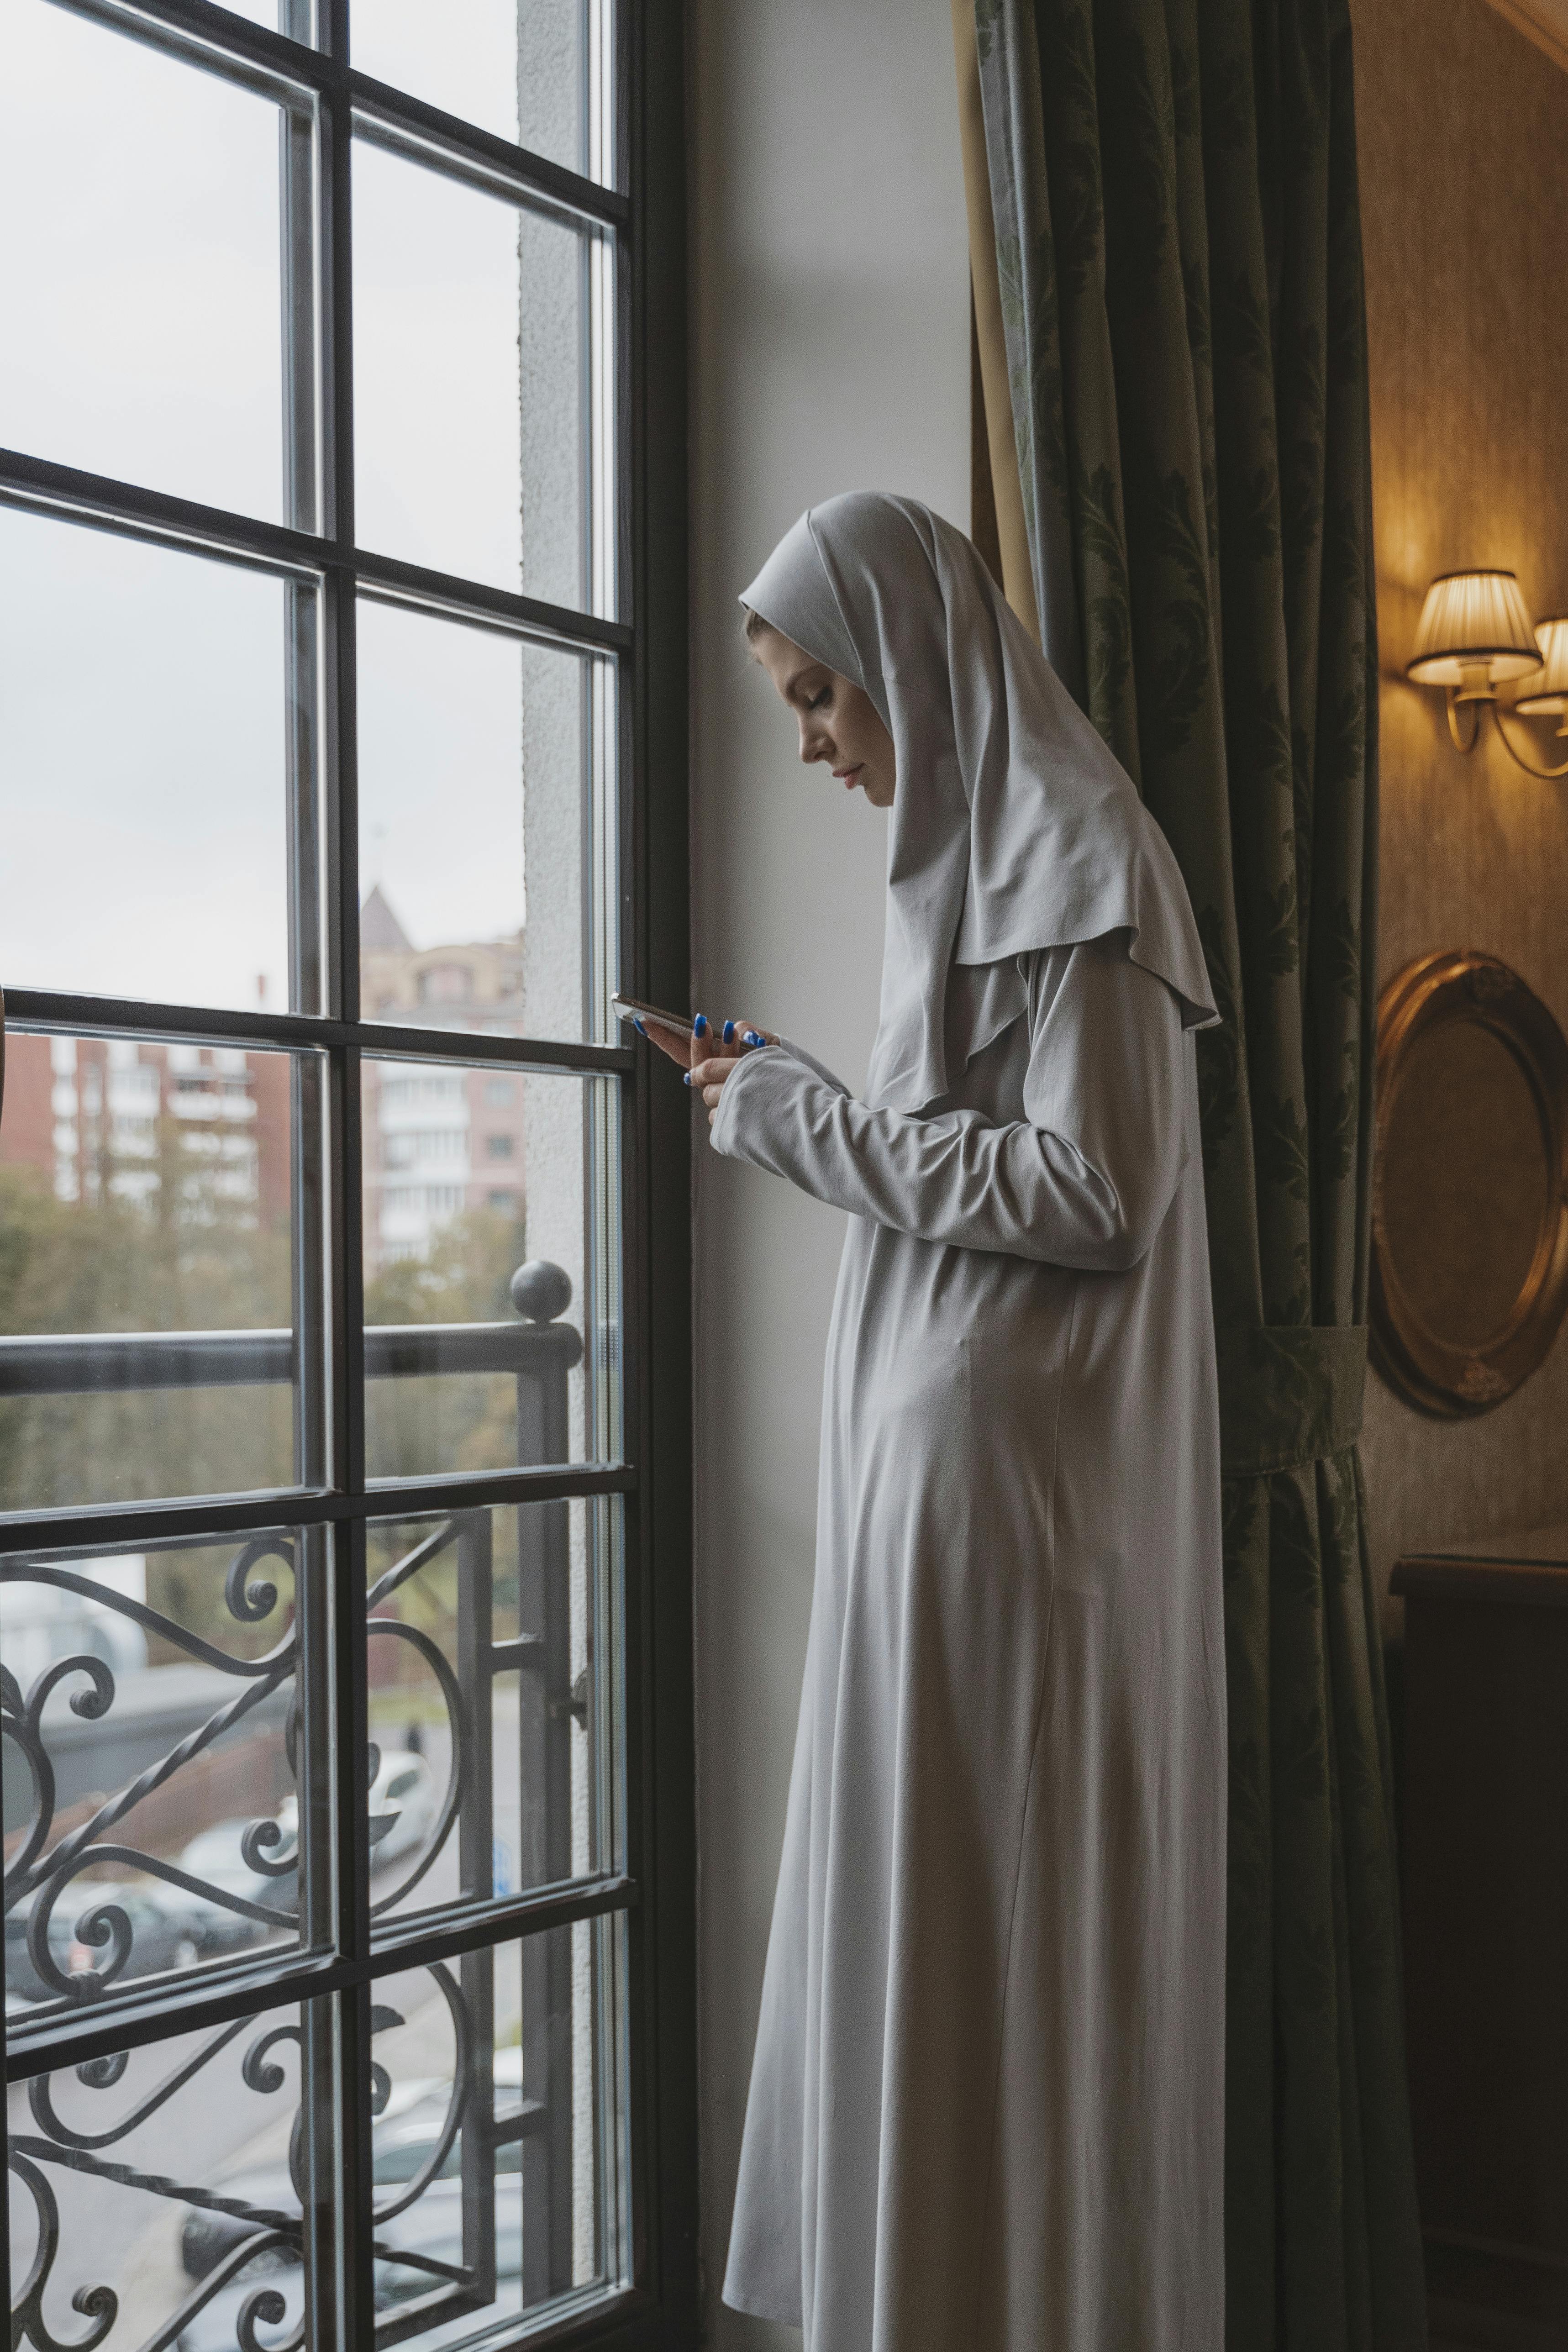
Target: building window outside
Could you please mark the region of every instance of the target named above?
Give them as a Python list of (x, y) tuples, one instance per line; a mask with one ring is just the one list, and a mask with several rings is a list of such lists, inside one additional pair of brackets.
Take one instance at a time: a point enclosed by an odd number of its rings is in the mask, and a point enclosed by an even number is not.
[(470, 973), (465, 966), (443, 962), (426, 970), (417, 976), (416, 993), (421, 1003), (453, 1003), (466, 1002), (474, 995)]
[(633, 1877), (643, 1752), (628, 1744), (628, 1550), (645, 1507), (623, 1431), (642, 1376), (627, 1331), (622, 1234), (642, 1178), (627, 1120), (637, 1066), (610, 1014), (628, 908), (620, 827), (637, 644), (622, 564), (634, 420), (622, 352), (637, 199), (621, 187), (628, 89), (616, 0), (486, 0), (471, 11), (381, 10), (340, 0), (279, 0), (277, 26), (183, 0), (13, 0), (0, 98), (0, 227), (12, 293), (0, 372), (0, 816), (27, 847), (0, 881), (10, 1020), (0, 1181), (0, 1650), (4, 1654), (6, 2077), (14, 2339), (52, 2352), (74, 2298), (80, 2336), (203, 2352), (510, 2342), (536, 2327), (592, 2337), (625, 2321), (637, 2276), (638, 1882)]

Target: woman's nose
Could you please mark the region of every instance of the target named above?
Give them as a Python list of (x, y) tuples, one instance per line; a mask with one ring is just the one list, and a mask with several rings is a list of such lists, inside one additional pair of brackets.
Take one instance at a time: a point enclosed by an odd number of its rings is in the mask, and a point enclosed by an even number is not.
[(810, 725), (803, 719), (799, 726), (800, 745), (799, 755), (802, 761), (808, 764), (818, 762), (827, 756), (830, 748), (820, 727)]

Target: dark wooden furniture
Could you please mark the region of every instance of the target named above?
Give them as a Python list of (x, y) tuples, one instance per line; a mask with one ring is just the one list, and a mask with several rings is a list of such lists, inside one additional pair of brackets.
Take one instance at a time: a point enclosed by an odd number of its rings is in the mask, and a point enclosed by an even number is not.
[(1436, 2345), (1529, 2352), (1568, 2352), (1568, 1526), (1512, 1539), (1408, 1558), (1397, 1564), (1392, 1588), (1405, 1602), (1402, 1820), (1405, 1960), (1415, 2140)]

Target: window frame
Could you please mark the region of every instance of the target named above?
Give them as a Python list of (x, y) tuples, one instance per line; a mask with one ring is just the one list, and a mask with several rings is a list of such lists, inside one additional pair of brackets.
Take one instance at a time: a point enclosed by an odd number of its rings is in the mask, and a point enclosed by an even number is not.
[[(618, 967), (625, 985), (658, 1001), (685, 1002), (688, 986), (684, 29), (678, 0), (611, 0), (616, 78), (614, 184), (600, 185), (351, 68), (350, 0), (318, 0), (315, 47), (201, 0), (52, 0), (54, 5), (180, 55), (222, 56), (228, 78), (278, 97), (280, 84), (310, 92), (317, 113), (315, 331), (307, 359), (323, 530), (229, 513), (9, 449), (0, 449), (0, 501), (310, 581), (319, 602), (321, 737), (315, 757), (325, 915), (317, 1012), (217, 1009), (20, 988), (0, 1002), (0, 1053), (5, 1026), (321, 1054), (326, 1068), (327, 1276), (317, 1371), (333, 1476), (261, 1494), (5, 1515), (0, 1546), (7, 1554), (315, 1528), (334, 1625), (331, 1696), (341, 1747), (359, 1754), (368, 1738), (366, 1644), (342, 1633), (363, 1625), (367, 1522), (487, 1505), (618, 1495), (624, 1515), (625, 1854), (621, 1872), (370, 1935), (365, 1807), (353, 1773), (337, 1773), (335, 1948), (118, 1996), (114, 2006), (3, 2036), (6, 2084), (247, 2015), (294, 2000), (330, 2000), (348, 2079), (367, 2074), (372, 1994), (380, 1976), (616, 1911), (626, 1919), (630, 2284), (581, 2316), (520, 2318), (516, 2340), (684, 2347), (698, 2335), (694, 1762), (691, 1628), (689, 1103), (649, 1055), (620, 1045), (507, 1037), (361, 1018), (353, 606), (362, 584), (410, 604), (608, 656), (616, 671)], [(574, 611), (363, 551), (354, 544), (351, 150), (356, 116), (384, 142), (433, 149), (457, 175), (533, 196), (600, 229), (615, 244), (613, 438), (616, 617)], [(593, 1075), (616, 1087), (620, 1100), (623, 1460), (371, 1484), (365, 1466), (359, 1069), (364, 1057)], [(343, 2096), (331, 2134), (343, 2193), (336, 2343), (367, 2352), (375, 2341), (367, 2230), (371, 2154), (364, 2101)], [(9, 2242), (0, 2245), (10, 2308)]]

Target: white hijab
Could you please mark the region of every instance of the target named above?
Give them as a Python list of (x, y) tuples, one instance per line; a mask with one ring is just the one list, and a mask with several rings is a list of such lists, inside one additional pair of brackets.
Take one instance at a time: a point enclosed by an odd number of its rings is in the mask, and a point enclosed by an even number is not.
[(888, 909), (879, 1024), (865, 1093), (871, 1105), (917, 1112), (942, 1098), (964, 1065), (1025, 1007), (1018, 957), (1126, 929), (1130, 959), (1166, 982), (1182, 1001), (1184, 1026), (1204, 1025), (1216, 1017), (1188, 896), (1169, 845), (1127, 775), (1005, 601), (971, 541), (916, 499), (859, 491), (810, 508), (781, 541), (741, 600), (804, 651), (864, 688), (879, 709), (896, 746), (896, 793), (889, 827)]

